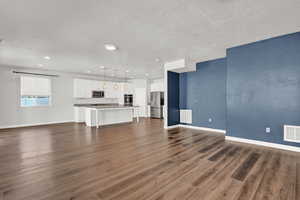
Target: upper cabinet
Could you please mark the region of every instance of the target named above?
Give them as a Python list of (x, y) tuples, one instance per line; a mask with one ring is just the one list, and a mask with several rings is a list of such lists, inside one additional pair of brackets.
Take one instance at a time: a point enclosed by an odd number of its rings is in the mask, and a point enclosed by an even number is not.
[(94, 90), (96, 91), (103, 90), (103, 82), (94, 80), (89, 80), (89, 83), (91, 87), (91, 89), (90, 87), (91, 91), (95, 91)]
[(112, 92), (112, 82), (105, 82), (104, 85), (104, 97), (107, 98), (114, 98), (114, 96)]
[(134, 92), (134, 88), (132, 83), (131, 83), (125, 82), (127, 83), (122, 83), (122, 87), (124, 95), (125, 94), (133, 94)]
[(74, 79), (74, 98), (91, 98), (92, 96), (92, 91), (97, 90), (103, 90), (103, 82), (95, 80), (79, 79)]
[[(92, 96), (92, 91), (95, 90), (100, 90), (104, 91), (104, 97), (107, 98), (116, 98), (123, 99), (124, 93), (124, 89), (123, 85), (124, 83), (115, 82), (107, 81), (88, 80), (86, 79), (74, 79), (74, 98), (91, 98)], [(129, 92), (129, 90), (126, 91)]]

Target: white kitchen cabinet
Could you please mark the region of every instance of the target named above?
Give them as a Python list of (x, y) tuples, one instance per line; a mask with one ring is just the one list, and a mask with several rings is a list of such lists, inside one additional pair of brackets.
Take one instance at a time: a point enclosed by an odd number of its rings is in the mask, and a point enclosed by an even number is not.
[(81, 79), (74, 79), (74, 97), (77, 98), (88, 98), (88, 92), (89, 88), (87, 87), (88, 85), (87, 80)]
[(119, 104), (123, 105), (124, 103), (124, 96), (123, 83), (118, 83), (118, 88), (116, 94), (117, 92), (116, 97), (117, 99), (118, 97), (118, 100)]
[(122, 86), (124, 94), (133, 94), (134, 92), (134, 88), (132, 83), (129, 83), (125, 82), (127, 83), (122, 83)]
[(114, 98), (122, 98), (124, 97), (124, 93), (123, 92), (121, 83), (117, 82), (113, 83), (113, 94)]
[(101, 81), (94, 80), (90, 80), (91, 90), (92, 91), (96, 91), (103, 90), (103, 85)]
[(107, 81), (105, 81), (104, 84), (104, 90), (105, 96), (104, 94), (105, 98), (113, 98), (112, 91), (111, 93), (112, 87), (112, 83)]
[(110, 82), (110, 94), (111, 98), (117, 98), (117, 91), (114, 86), (115, 86), (115, 82)]
[(128, 83), (128, 94), (134, 94), (135, 90), (135, 89), (132, 83)]
[(104, 90), (105, 94), (105, 98), (119, 98), (121, 93), (122, 93), (122, 90), (120, 86), (120, 83), (116, 82), (106, 81), (105, 84)]
[(88, 79), (74, 79), (74, 98), (91, 98), (92, 96), (92, 91), (95, 90), (103, 90), (105, 94), (104, 95), (105, 98), (118, 98), (119, 100), (119, 104), (123, 104), (124, 102), (124, 94), (133, 94), (134, 90), (132, 84), (128, 83), (124, 83), (108, 81), (86, 80)]
[(103, 90), (103, 83), (100, 81), (95, 80), (79, 79), (74, 79), (74, 97), (77, 98), (91, 98), (92, 96), (92, 91), (97, 90)]
[(146, 88), (135, 88), (133, 98), (133, 103), (135, 106), (139, 106), (139, 115), (145, 117), (147, 117), (147, 93)]
[(88, 98), (92, 97), (93, 82), (90, 80), (84, 80), (83, 82), (84, 92), (84, 96)]

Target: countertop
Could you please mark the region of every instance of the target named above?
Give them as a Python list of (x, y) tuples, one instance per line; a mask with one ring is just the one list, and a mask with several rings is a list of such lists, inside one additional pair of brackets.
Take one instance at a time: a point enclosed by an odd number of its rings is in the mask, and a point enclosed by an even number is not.
[(116, 104), (74, 104), (75, 107), (83, 107), (87, 108), (102, 109), (126, 109), (126, 108), (130, 109), (134, 108), (138, 108), (138, 106), (128, 106)]

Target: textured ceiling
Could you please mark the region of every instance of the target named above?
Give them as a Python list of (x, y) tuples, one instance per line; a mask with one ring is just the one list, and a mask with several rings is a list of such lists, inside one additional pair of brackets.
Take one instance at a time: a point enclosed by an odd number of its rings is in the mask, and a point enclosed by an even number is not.
[[(39, 68), (79, 73), (85, 73), (89, 70), (94, 74), (125, 76), (125, 71), (130, 70), (127, 76), (137, 78), (144, 77), (147, 72), (151, 78), (163, 76), (162, 64), (165, 62), (188, 57), (196, 62), (225, 56), (225, 48), (289, 33), (300, 31), (300, 0), (294, 0), (194, 0), (55, 0), (0, 0), (0, 38), (5, 40), (0, 43), (0, 65)], [(109, 52), (104, 49), (105, 43), (114, 43), (120, 48), (117, 52)], [(45, 60), (43, 56), (50, 56), (52, 60)], [(107, 70), (100, 70), (101, 65), (106, 66)], [(156, 62), (155, 58), (160, 58), (161, 62)], [(42, 67), (37, 65), (42, 63)]]

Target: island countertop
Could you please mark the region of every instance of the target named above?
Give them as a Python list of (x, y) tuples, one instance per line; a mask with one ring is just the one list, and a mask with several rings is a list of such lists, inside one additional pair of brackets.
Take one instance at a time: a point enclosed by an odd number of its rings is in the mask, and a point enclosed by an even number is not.
[(138, 106), (128, 106), (116, 104), (74, 104), (74, 107), (82, 107), (86, 108), (99, 109), (124, 109), (128, 108), (129, 109), (138, 108)]

